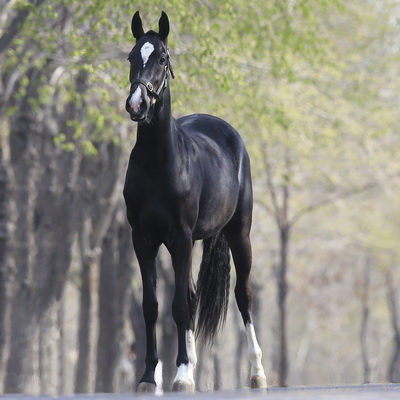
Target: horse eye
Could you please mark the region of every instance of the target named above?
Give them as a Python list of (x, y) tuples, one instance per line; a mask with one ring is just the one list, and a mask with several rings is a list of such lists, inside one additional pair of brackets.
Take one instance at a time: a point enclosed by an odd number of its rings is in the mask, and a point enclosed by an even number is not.
[(165, 57), (161, 57), (159, 61), (159, 62), (161, 65), (165, 63), (166, 62), (166, 58)]

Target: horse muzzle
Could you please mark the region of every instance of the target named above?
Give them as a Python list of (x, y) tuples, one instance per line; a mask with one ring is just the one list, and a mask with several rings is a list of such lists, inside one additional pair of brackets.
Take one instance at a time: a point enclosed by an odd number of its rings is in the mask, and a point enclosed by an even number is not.
[(149, 111), (150, 105), (150, 99), (142, 89), (140, 84), (133, 90), (131, 92), (127, 99), (126, 104), (126, 110), (130, 115), (131, 120), (138, 122), (146, 120)]
[(145, 121), (147, 117), (147, 113), (145, 114), (140, 113), (136, 113), (131, 110), (130, 111), (127, 107), (127, 110), (130, 116), (130, 119), (135, 122), (141, 122)]

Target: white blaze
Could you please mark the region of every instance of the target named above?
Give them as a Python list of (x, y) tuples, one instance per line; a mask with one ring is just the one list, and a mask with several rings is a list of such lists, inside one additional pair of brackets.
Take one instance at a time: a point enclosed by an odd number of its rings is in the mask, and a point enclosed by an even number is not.
[(154, 50), (154, 48), (153, 44), (147, 42), (142, 46), (141, 50), (141, 54), (143, 62), (143, 68), (144, 68), (150, 56)]
[(134, 93), (132, 95), (129, 101), (129, 103), (134, 112), (138, 112), (139, 110), (140, 105), (142, 102), (141, 91), (139, 86)]

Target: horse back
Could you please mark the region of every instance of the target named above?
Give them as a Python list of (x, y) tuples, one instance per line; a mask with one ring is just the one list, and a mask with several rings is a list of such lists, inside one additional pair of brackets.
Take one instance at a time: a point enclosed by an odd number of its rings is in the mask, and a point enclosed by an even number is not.
[(189, 141), (197, 142), (199, 146), (200, 151), (204, 154), (205, 158), (217, 158), (222, 161), (226, 160), (228, 163), (232, 163), (237, 173), (244, 172), (250, 174), (248, 155), (243, 140), (237, 131), (229, 124), (225, 121), (215, 116), (204, 114), (193, 114), (178, 119), (177, 121), (180, 127)]
[(199, 210), (196, 230), (199, 236), (204, 236), (204, 232), (211, 230), (209, 225), (219, 220), (221, 224), (215, 224), (214, 228), (220, 229), (236, 213), (251, 220), (252, 206), (252, 189), (249, 158), (243, 140), (237, 131), (229, 124), (220, 118), (204, 114), (196, 114), (183, 117), (177, 121), (184, 132), (188, 148), (196, 149), (190, 157), (196, 170), (193, 174), (191, 182), (192, 188), (199, 183)]

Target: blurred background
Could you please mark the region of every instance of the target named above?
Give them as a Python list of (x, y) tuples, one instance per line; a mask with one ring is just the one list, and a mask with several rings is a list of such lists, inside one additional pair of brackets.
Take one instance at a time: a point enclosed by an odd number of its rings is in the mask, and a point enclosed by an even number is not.
[[(254, 293), (254, 316), (269, 385), (276, 386), (400, 381), (400, 281), (399, 260), (400, 206), (398, 201), (400, 178), (399, 135), (400, 73), (400, 2), (396, 0), (253, 0), (184, 0), (157, 1), (0, 0), (0, 393), (55, 394), (132, 391), (143, 370), (144, 345), (140, 276), (131, 242), (121, 190), (129, 153), (135, 142), (136, 127), (124, 110), (129, 88), (127, 56), (134, 43), (130, 30), (131, 16), (139, 8), (146, 29), (156, 29), (162, 9), (168, 13), (171, 24), (169, 44), (176, 79), (170, 83), (175, 117), (195, 112), (214, 114), (230, 122), (242, 134), (251, 156), (255, 198), (252, 238), (254, 255), (252, 282)], [(211, 350), (199, 341), (196, 377), (198, 390), (231, 389), (248, 385), (249, 367), (244, 329), (232, 297), (227, 324)], [(162, 248), (158, 260), (160, 309), (158, 338), (164, 390), (169, 390), (175, 373), (176, 335), (171, 313), (173, 278), (168, 253)], [(192, 272), (196, 279), (201, 249), (199, 245)]]

